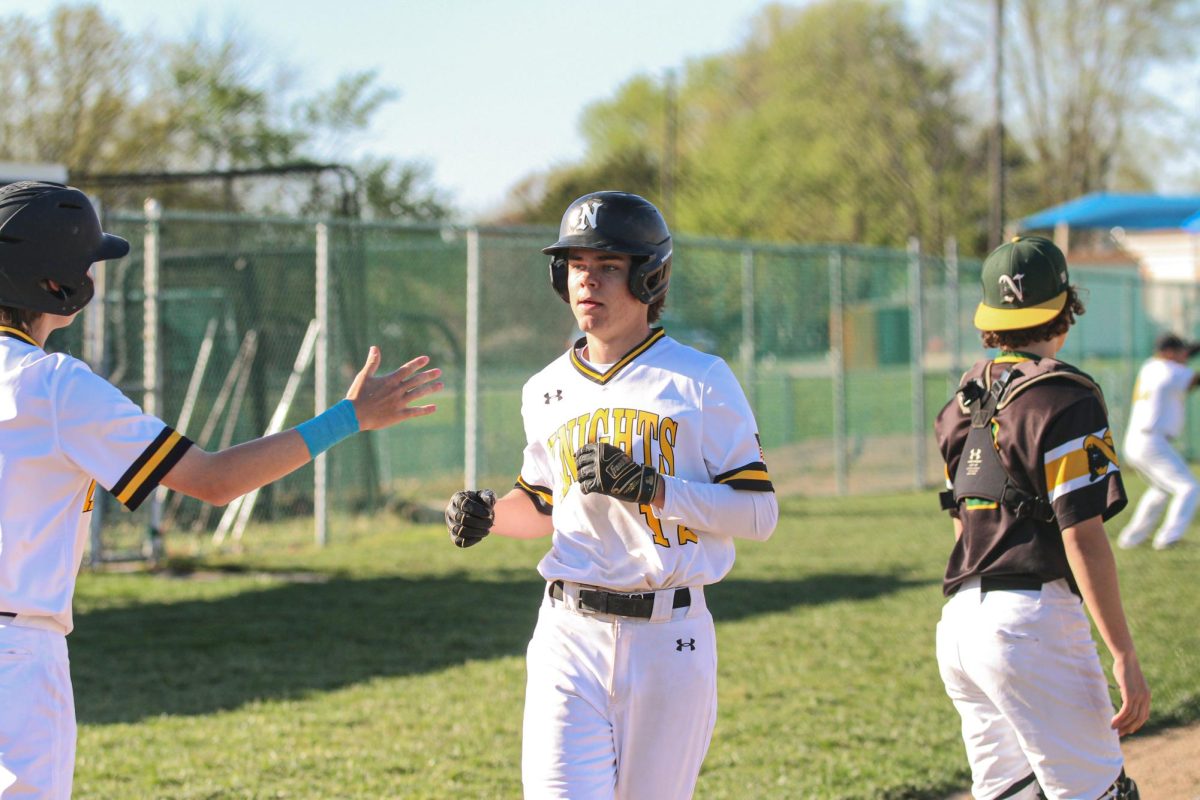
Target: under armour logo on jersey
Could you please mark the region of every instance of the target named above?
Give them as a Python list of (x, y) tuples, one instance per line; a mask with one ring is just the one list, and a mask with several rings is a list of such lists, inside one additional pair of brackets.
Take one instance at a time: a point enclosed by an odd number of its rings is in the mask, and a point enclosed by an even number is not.
[(686, 647), (691, 651), (695, 651), (695, 638), (691, 638), (686, 641), (682, 639), (677, 639), (676, 642), (677, 646), (676, 647), (677, 651), (682, 651)]
[(998, 280), (1002, 293), (1003, 301), (1007, 303), (1019, 302), (1023, 302), (1023, 288), (1022, 284), (1024, 276), (1023, 274), (1017, 274), (1013, 276), (1005, 275), (1001, 275)]
[(572, 230), (577, 231), (585, 230), (589, 227), (594, 230), (597, 229), (597, 220), (598, 212), (603, 203), (598, 200), (590, 200), (580, 205), (572, 221)]
[(551, 400), (555, 400), (560, 401), (563, 399), (563, 393), (561, 389), (556, 389), (553, 395), (549, 392), (545, 393), (544, 392), (545, 404), (550, 404)]
[(966, 466), (968, 475), (973, 476), (980, 470), (982, 463), (982, 452), (980, 448), (973, 448), (969, 451)]

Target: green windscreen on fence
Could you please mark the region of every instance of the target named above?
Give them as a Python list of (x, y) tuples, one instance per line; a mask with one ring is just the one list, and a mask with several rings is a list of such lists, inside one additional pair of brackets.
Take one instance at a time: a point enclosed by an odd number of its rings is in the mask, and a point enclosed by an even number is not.
[[(979, 261), (946, 259), (939, 253), (838, 246), (784, 246), (678, 237), (662, 324), (675, 339), (724, 357), (738, 375), (754, 407), (773, 480), (782, 494), (862, 493), (938, 485), (943, 471), (929, 428), (966, 366), (984, 354), (971, 320), (978, 297)], [(541, 247), (554, 240), (555, 230), (409, 226), (327, 221), (329, 270), (327, 378), (330, 404), (342, 397), (373, 343), (381, 347), (386, 371), (421, 353), (445, 372), (438, 413), (354, 438), (327, 453), (330, 511), (341, 514), (389, 507), (438, 506), (463, 483), (468, 438), (467, 351), (478, 352), (475, 462), (479, 484), (505, 491), (517, 477), (524, 440), (519, 406), (521, 385), (579, 335), (568, 306), (553, 292)], [(83, 356), (139, 404), (145, 399), (145, 348), (155, 335), (144, 330), (146, 237), (157, 241), (160, 374), (159, 414), (173, 426), (190, 405), (184, 433), (211, 450), (261, 435), (280, 405), (308, 327), (316, 317), (317, 221), (172, 213), (168, 210), (153, 227), (142, 214), (110, 214), (108, 227), (134, 244), (129, 257), (104, 265), (103, 292), (75, 325), (54, 335), (50, 345)], [(1104, 388), (1119, 444), (1135, 374), (1160, 329), (1169, 324), (1181, 335), (1194, 335), (1199, 304), (1195, 286), (1146, 284), (1134, 271), (1074, 269), (1089, 310), (1073, 328), (1062, 356), (1095, 376)], [(307, 516), (314, 510), (312, 465), (261, 491), (252, 513), (255, 521)], [(166, 498), (162, 528), (207, 537), (225, 513), (189, 499)], [(135, 549), (150, 522), (147, 511), (124, 515), (110, 500), (105, 507), (106, 548)], [(467, 341), (469, 242), (474, 235), (478, 244), (478, 342)], [(313, 366), (307, 366), (286, 416), (287, 428), (315, 414)], [(1200, 453), (1200, 431), (1193, 422), (1183, 445), (1190, 454)]]

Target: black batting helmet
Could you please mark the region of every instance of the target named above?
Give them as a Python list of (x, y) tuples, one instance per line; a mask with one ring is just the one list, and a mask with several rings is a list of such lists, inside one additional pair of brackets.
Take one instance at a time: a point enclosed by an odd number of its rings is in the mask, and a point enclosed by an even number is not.
[[(0, 305), (59, 315), (69, 315), (83, 308), (93, 297), (94, 285), (87, 273), (93, 262), (123, 257), (131, 248), (126, 240), (103, 232), (94, 208), (85, 194), (76, 188), (50, 182), (22, 181), (0, 187)], [(52, 291), (48, 281), (53, 281), (59, 288)]]
[(550, 256), (550, 276), (553, 287), (564, 300), (569, 302), (567, 284), (567, 256), (570, 248), (586, 248), (631, 255), (632, 261), (629, 277), (629, 290), (642, 303), (650, 305), (664, 298), (667, 292), (672, 251), (672, 239), (664, 219), (656, 207), (638, 195), (615, 191), (601, 191), (584, 195), (571, 203), (562, 218), (558, 241), (541, 251)]

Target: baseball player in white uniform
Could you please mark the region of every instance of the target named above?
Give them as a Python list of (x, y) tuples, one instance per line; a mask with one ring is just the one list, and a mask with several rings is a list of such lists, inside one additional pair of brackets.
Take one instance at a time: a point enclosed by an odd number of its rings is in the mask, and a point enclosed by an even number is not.
[(422, 355), (390, 375), (375, 377), (381, 354), (374, 346), (344, 400), (297, 428), (208, 454), (160, 420), (147, 414), (78, 359), (43, 349), (50, 332), (68, 326), (95, 292), (90, 273), (93, 262), (124, 257), (130, 248), (125, 240), (103, 232), (91, 203), (80, 190), (56, 184), (27, 181), (0, 187), (0, 799), (63, 800), (71, 795), (76, 736), (76, 726), (65, 636), (72, 630), (72, 599), (98, 483), (133, 510), (159, 485), (220, 505), (289, 473), (354, 431), (381, 428), (436, 409), (408, 404), (441, 388), (437, 370), (419, 371), (429, 360)]
[[(1124, 508), (1126, 499), (1101, 391), (1091, 378), (1056, 357), (1083, 306), (1069, 280), (1065, 256), (1051, 241), (1040, 237), (1021, 237), (996, 249), (982, 266), (983, 298), (974, 317), (986, 347), (1000, 349), (996, 358), (979, 361), (965, 374), (959, 392), (939, 413), (934, 427), (951, 486), (940, 498), (952, 516), (955, 538), (942, 587), (947, 599), (936, 634), (937, 660), (946, 691), (961, 716), (961, 729), (977, 800), (1138, 800), (1138, 788), (1125, 773), (1119, 737), (1137, 731), (1149, 717), (1150, 695), (1123, 611), (1113, 555), (1103, 523)], [(1111, 653), (1122, 705), (1115, 713), (1085, 608)]]
[(527, 442), (517, 487), (498, 500), (490, 490), (458, 492), (445, 512), (452, 540), (461, 548), (475, 544), (490, 532), (519, 539), (552, 535), (551, 548), (537, 568), (547, 582), (538, 623), (528, 649), (522, 771), (526, 798), (669, 800), (691, 797), (716, 721), (716, 642), (703, 588), (722, 579), (734, 562), (734, 538), (766, 540), (774, 530), (778, 509), (751, 409), (734, 375), (722, 360), (680, 344), (652, 325), (659, 317), (668, 286), (672, 247), (668, 228), (654, 205), (635, 195), (610, 191), (587, 194), (571, 204), (563, 217), (559, 240), (548, 248), (552, 286), (570, 306), (584, 337), (525, 384), (521, 404)]
[(1166, 333), (1156, 341), (1155, 354), (1142, 365), (1136, 379), (1128, 428), (1124, 441), (1124, 457), (1147, 481), (1148, 487), (1118, 539), (1119, 546), (1126, 549), (1138, 546), (1148, 538), (1161, 517), (1162, 522), (1153, 538), (1153, 547), (1159, 551), (1177, 545), (1186, 532), (1200, 499), (1200, 485), (1187, 463), (1172, 446), (1172, 440), (1184, 432), (1186, 395), (1200, 383), (1200, 375), (1187, 366), (1188, 359), (1200, 351), (1200, 345), (1187, 343), (1174, 334)]

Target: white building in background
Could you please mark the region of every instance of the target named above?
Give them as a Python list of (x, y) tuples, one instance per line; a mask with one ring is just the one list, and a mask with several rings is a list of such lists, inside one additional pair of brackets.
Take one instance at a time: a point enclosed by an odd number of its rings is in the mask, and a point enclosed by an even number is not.
[(1118, 246), (1135, 258), (1144, 277), (1156, 281), (1183, 283), (1192, 283), (1200, 280), (1200, 233), (1183, 228), (1152, 230), (1129, 230), (1119, 227), (1112, 231), (1113, 238)]
[(65, 165), (40, 163), (25, 163), (0, 161), (0, 185), (5, 185), (22, 180), (36, 180), (60, 183), (67, 183), (68, 173)]

